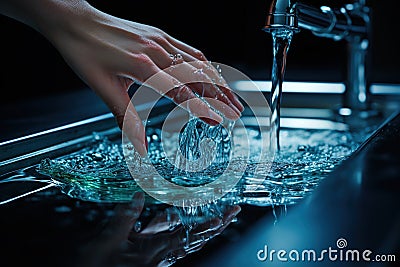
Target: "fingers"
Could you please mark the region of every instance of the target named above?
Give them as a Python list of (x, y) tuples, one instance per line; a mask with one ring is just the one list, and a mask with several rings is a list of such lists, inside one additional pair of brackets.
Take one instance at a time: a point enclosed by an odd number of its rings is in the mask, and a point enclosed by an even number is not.
[(189, 236), (188, 246), (187, 251), (189, 253), (197, 250), (204, 246), (206, 242), (220, 234), (225, 230), (235, 217), (240, 211), (240, 206), (236, 205), (238, 206), (229, 207), (229, 209), (224, 213), (222, 218), (214, 218), (210, 219), (206, 222), (201, 224), (194, 228)]
[(165, 72), (160, 69), (155, 75), (148, 79), (145, 83), (159, 93), (169, 98), (178, 105), (196, 117), (210, 119), (213, 123), (215, 125), (222, 122), (223, 118), (218, 114), (203, 100), (198, 97), (193, 91), (193, 90), (186, 85), (182, 84), (179, 80)]
[[(220, 84), (225, 84), (225, 82), (216, 81), (221, 78), (206, 74), (208, 73), (215, 74), (207, 69), (214, 67), (212, 67), (203, 62), (183, 62), (176, 66), (165, 69), (170, 75), (178, 79), (183, 84), (185, 84), (195, 92), (200, 97), (205, 99), (215, 110), (219, 111), (222, 115), (228, 119), (233, 120), (239, 119), (241, 112), (220, 88)], [(212, 99), (215, 100), (211, 102), (207, 99)]]
[[(240, 206), (236, 205), (235, 206), (229, 207), (224, 213), (222, 217), (200, 218), (199, 221), (204, 221), (191, 230), (188, 235), (185, 231), (180, 233), (180, 243), (188, 254), (197, 251), (203, 247), (210, 239), (218, 235), (224, 231), (233, 220), (240, 211), (241, 210)], [(184, 237), (181, 235), (184, 234)]]
[[(179, 222), (178, 213), (167, 213), (168, 209), (160, 213), (150, 222), (148, 226), (150, 230), (143, 229), (140, 233), (132, 233), (131, 239), (136, 248), (146, 249), (145, 257), (148, 257), (152, 263), (157, 263), (157, 266), (169, 266), (179, 259), (184, 257), (188, 254), (195, 252), (203, 248), (209, 240), (219, 234), (231, 223), (233, 219), (240, 211), (240, 206), (233, 206), (227, 208), (221, 216), (211, 217), (206, 216), (198, 218), (199, 224), (194, 228), (189, 230), (180, 223), (178, 227), (165, 231), (167, 229), (168, 221)], [(138, 255), (134, 253), (133, 255)]]
[[(198, 69), (205, 73), (212, 81), (214, 83), (218, 86), (219, 90), (215, 92), (211, 92), (208, 96), (212, 98), (218, 99), (228, 104), (229, 106), (234, 107), (239, 111), (239, 115), (245, 109), (241, 103), (238, 98), (234, 93), (229, 87), (229, 86), (223, 77), (221, 71), (222, 73), (221, 67), (218, 69), (212, 65), (210, 61), (193, 61), (192, 64)], [(214, 96), (218, 96), (217, 93), (221, 94), (225, 99), (219, 97), (217, 98)]]
[[(172, 37), (168, 35), (167, 34), (167, 39), (169, 43), (170, 43), (172, 47), (175, 47), (185, 53), (194, 58), (192, 59), (187, 59), (187, 61), (193, 61), (197, 59), (198, 60), (203, 61), (207, 61), (206, 57), (205, 56), (201, 51), (190, 46), (183, 42)], [(166, 51), (170, 51), (172, 50), (168, 50)]]
[(164, 252), (157, 257), (162, 259), (158, 262), (156, 266), (159, 267), (164, 267), (171, 266), (179, 259), (184, 258), (187, 254), (187, 252), (183, 249), (178, 249), (180, 250), (169, 251), (166, 253)]
[[(150, 57), (142, 54), (143, 55), (135, 55), (131, 57), (131, 60), (125, 62), (124, 66), (120, 66), (124, 68), (124, 75), (130, 75), (132, 79), (136, 79), (144, 85), (153, 89), (161, 95), (168, 97), (178, 105), (185, 109), (190, 113), (197, 117), (210, 119), (215, 125), (222, 122), (223, 118), (218, 114), (203, 100), (197, 97), (193, 90), (174, 77), (159, 68)], [(140, 128), (137, 114), (133, 107), (131, 107), (131, 120), (130, 129), (133, 130), (133, 137), (142, 134), (144, 135), (144, 129), (142, 124)], [(138, 129), (135, 133), (134, 129)]]
[[(244, 107), (237, 97), (229, 87), (220, 72), (221, 70), (216, 69), (211, 63), (207, 60), (202, 52), (184, 43), (169, 36), (167, 36), (169, 43), (163, 45), (167, 46), (163, 48), (167, 51), (173, 55), (181, 55), (184, 60), (194, 65), (199, 70), (205, 73), (210, 79), (214, 83), (220, 87), (220, 91), (225, 95), (240, 112), (244, 111)], [(212, 98), (215, 96), (213, 95), (205, 95)], [(165, 68), (169, 66), (169, 65), (163, 67)], [(219, 100), (224, 101), (223, 98)]]
[[(190, 88), (199, 98), (206, 97), (212, 99), (219, 100), (208, 104), (228, 119), (233, 120), (237, 120), (240, 116), (243, 110), (243, 106), (234, 93), (230, 90), (228, 85), (219, 72), (210, 62), (204, 61), (205, 57), (197, 50), (171, 37), (167, 36), (167, 40), (157, 38), (158, 45), (153, 43), (147, 48), (146, 52), (149, 57), (159, 69), (164, 71), (176, 79), (175, 83), (170, 89), (183, 84)], [(160, 93), (166, 93), (165, 90), (159, 90)]]
[(141, 231), (141, 234), (154, 234), (166, 231), (172, 231), (181, 224), (180, 219), (178, 214), (171, 209), (165, 209), (164, 211), (157, 214), (149, 223), (146, 228)]
[[(235, 117), (229, 117), (229, 114), (225, 114), (225, 109), (220, 107), (215, 107), (229, 119), (237, 120), (244, 108), (243, 106), (237, 97), (229, 87), (222, 75), (209, 61), (199, 61), (187, 54), (182, 54), (182, 58), (186, 61), (179, 64), (179, 68), (173, 67), (168, 68), (172, 75), (178, 78), (182, 83), (187, 84), (200, 96), (216, 99), (226, 104), (229, 108), (236, 112)], [(180, 54), (178, 50), (177, 55)]]
[(223, 217), (222, 220), (223, 221), (222, 226), (213, 233), (212, 237), (213, 237), (223, 232), (233, 220), (241, 210), (241, 209), (239, 205), (234, 205), (236, 206), (229, 207), (229, 209), (225, 212)]
[[(159, 93), (169, 98), (178, 105), (183, 108), (196, 117), (209, 119), (217, 123), (221, 123), (223, 119), (219, 114), (214, 111), (214, 109), (220, 111), (227, 119), (235, 120), (239, 118), (239, 116), (236, 111), (231, 108), (221, 100), (221, 95), (219, 95), (219, 99), (213, 99), (213, 101), (208, 101), (212, 98), (202, 97), (200, 98), (193, 89), (187, 84), (185, 84), (185, 80), (189, 79), (190, 82), (194, 82), (190, 74), (193, 72), (186, 62), (177, 66), (177, 68), (172, 70), (168, 69), (165, 71), (161, 70), (144, 82)], [(205, 86), (217, 88), (213, 85), (209, 86), (211, 81), (206, 80)], [(202, 89), (195, 87), (198, 91)]]
[(142, 122), (132, 103), (130, 103), (127, 108), (125, 113), (123, 116), (123, 121), (121, 129), (123, 130), (123, 134), (127, 136), (128, 140), (132, 143), (136, 150), (141, 156), (145, 156), (147, 152), (147, 143), (145, 134), (145, 130)]
[(144, 192), (136, 192), (131, 203), (125, 203), (116, 205), (113, 216), (111, 218), (107, 226), (102, 233), (104, 239), (111, 248), (114, 245), (118, 245), (127, 239), (131, 231), (134, 224), (139, 217), (142, 211), (144, 204)]
[(208, 220), (203, 223), (202, 223), (195, 228), (193, 229), (192, 234), (195, 235), (201, 235), (208, 238), (209, 237), (209, 233), (215, 232), (218, 229), (223, 225), (223, 223), (222, 219), (218, 218), (209, 218)]
[(145, 130), (142, 122), (139, 116), (131, 102), (127, 91), (129, 87), (133, 82), (132, 80), (118, 75), (114, 76), (108, 74), (100, 71), (94, 71), (95, 73), (88, 82), (94, 91), (102, 98), (113, 114), (120, 128), (127, 137), (128, 139), (133, 145), (138, 153), (143, 157), (147, 152)]

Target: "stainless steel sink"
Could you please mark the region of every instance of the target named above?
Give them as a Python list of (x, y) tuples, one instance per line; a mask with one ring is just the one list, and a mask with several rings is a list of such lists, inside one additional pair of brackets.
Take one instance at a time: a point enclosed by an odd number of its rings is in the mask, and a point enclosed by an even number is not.
[[(380, 111), (380, 115), (366, 120), (354, 119), (350, 116), (338, 116), (335, 109), (340, 102), (344, 88), (343, 84), (335, 83), (304, 83), (286, 82), (284, 88), (281, 124), (283, 129), (297, 129), (330, 130), (346, 132), (356, 132), (363, 129), (367, 133), (363, 135), (360, 144), (372, 137), (377, 130), (394, 116), (399, 111), (400, 86), (392, 85), (373, 85), (372, 90), (376, 100), (376, 104)], [(0, 174), (3, 180), (14, 176), (22, 171), (38, 164), (45, 158), (56, 158), (80, 150), (92, 141), (94, 133), (100, 133), (115, 140), (121, 138), (121, 131), (117, 128), (112, 114), (106, 114), (56, 128), (1, 143), (0, 148), (2, 152), (0, 156)], [(232, 88), (248, 99), (252, 99), (252, 94), (260, 95), (252, 90), (254, 84), (267, 95), (270, 83), (265, 81), (255, 81), (249, 86), (248, 81), (237, 81), (231, 84)], [(159, 102), (156, 108), (152, 110), (151, 125), (157, 125), (163, 122), (168, 112), (174, 105), (169, 100)], [(254, 120), (245, 110), (242, 119), (246, 125), (252, 125)], [(137, 107), (138, 113), (147, 112), (151, 105), (145, 103)], [(20, 195), (26, 193), (24, 188), (17, 192), (3, 194), (3, 196)], [(253, 109), (266, 109), (264, 106), (253, 106)]]
[[(269, 229), (268, 225), (272, 226), (271, 214), (275, 214), (274, 220), (282, 224), (283, 230), (298, 229), (299, 233), (308, 233), (310, 236), (300, 236), (301, 240), (309, 237), (318, 240), (318, 236), (310, 235), (310, 229), (301, 229), (302, 224), (293, 225), (293, 221), (308, 223), (316, 228), (322, 219), (324, 225), (330, 225), (323, 236), (326, 242), (330, 241), (331, 235), (341, 234), (332, 224), (336, 215), (345, 216), (348, 221), (370, 220), (368, 216), (362, 216), (354, 210), (353, 205), (347, 206), (340, 201), (344, 196), (349, 201), (357, 202), (356, 208), (361, 210), (363, 202), (370, 197), (362, 194), (361, 180), (366, 179), (360, 174), (365, 166), (359, 157), (368, 152), (367, 148), (385, 138), (386, 129), (399, 114), (400, 86), (390, 85), (376, 85), (372, 91), (376, 105), (379, 109), (379, 115), (365, 120), (348, 116), (338, 116), (336, 111), (341, 99), (344, 85), (333, 83), (294, 83), (286, 82), (283, 98), (282, 117), (283, 134), (299, 131), (322, 131), (333, 132), (338, 136), (347, 136), (354, 133), (364, 133), (358, 136), (357, 145), (346, 151), (351, 153), (342, 161), (337, 161), (338, 165), (323, 174), (324, 178), (321, 186), (318, 181), (312, 185), (303, 183), (301, 189), (297, 186), (277, 185), (271, 177), (265, 179), (268, 183), (254, 189), (251, 182), (244, 180), (244, 186), (235, 188), (221, 199), (224, 203), (241, 205), (244, 215), (238, 214), (237, 223), (232, 225), (232, 231), (240, 232), (240, 235), (227, 231), (227, 237), (238, 236), (238, 242), (227, 242), (233, 246), (221, 251), (221, 257), (225, 259), (241, 255), (238, 251), (245, 252), (247, 256), (239, 258), (237, 262), (258, 251), (260, 233)], [(97, 214), (99, 206), (66, 196), (49, 178), (39, 175), (36, 168), (44, 158), (55, 159), (80, 151), (91, 144), (95, 134), (100, 134), (117, 142), (121, 141), (121, 131), (117, 128), (112, 113), (105, 114), (3, 142), (0, 146), (0, 205), (5, 215), (23, 212), (25, 214), (29, 211), (34, 214), (40, 210), (42, 214), (36, 223), (35, 229), (47, 222), (53, 222), (54, 232), (70, 224), (66, 218), (81, 220), (78, 210), (87, 216)], [(152, 111), (149, 125), (157, 127), (163, 123), (168, 113), (175, 105), (167, 100), (161, 100)], [(219, 260), (212, 256), (206, 257), (199, 251), (192, 256), (181, 260), (182, 266), (206, 263), (202, 266), (220, 266)], [(251, 98), (254, 92), (246, 87), (246, 82), (239, 81), (230, 85), (241, 94)], [(250, 113), (245, 110), (242, 119), (244, 124), (250, 127), (256, 123)], [(54, 214), (49, 211), (54, 209), (56, 214), (69, 212), (69, 216), (63, 215), (60, 220), (46, 218), (47, 214)], [(312, 155), (306, 146), (295, 146), (298, 152), (306, 157)], [(208, 247), (217, 252), (226, 245), (215, 241)], [(151, 105), (147, 103), (137, 106), (139, 114), (146, 113)], [(278, 247), (280, 238), (276, 233), (267, 232), (274, 244)], [(269, 86), (267, 82), (261, 81), (257, 84), (267, 96)], [(39, 232), (29, 234), (44, 242), (45, 235)], [(278, 206), (284, 207), (284, 215), (279, 217), (274, 209)], [(321, 140), (313, 140), (329, 144), (328, 135), (322, 135)], [(290, 193), (289, 201), (281, 201), (286, 193)], [(357, 166), (357, 173), (343, 173), (353, 170), (352, 165)], [(337, 208), (329, 207), (335, 203), (342, 203)], [(258, 227), (258, 233), (251, 232), (252, 227)], [(260, 121), (268, 126), (268, 118)], [(322, 217), (311, 212), (321, 211)], [(264, 105), (253, 108), (265, 109)], [(368, 236), (364, 232), (357, 236)], [(303, 136), (303, 141), (311, 141)], [(347, 229), (354, 230), (349, 224)], [(287, 179), (297, 178), (293, 175)], [(269, 186), (274, 184), (273, 191)], [(354, 199), (361, 194), (362, 198)], [(350, 237), (356, 238), (356, 233)], [(232, 255), (229, 249), (235, 251)], [(324, 218), (331, 219), (327, 222)]]

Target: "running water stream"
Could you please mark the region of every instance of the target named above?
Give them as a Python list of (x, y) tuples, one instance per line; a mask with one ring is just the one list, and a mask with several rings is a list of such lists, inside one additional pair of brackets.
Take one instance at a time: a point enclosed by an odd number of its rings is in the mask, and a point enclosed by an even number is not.
[(272, 84), (271, 90), (270, 103), (271, 113), (270, 117), (271, 127), (271, 144), (274, 136), (276, 139), (275, 148), (278, 152), (280, 149), (280, 110), (282, 95), (282, 86), (284, 78), (286, 67), (286, 59), (287, 55), (290, 45), (293, 34), (293, 31), (286, 29), (276, 29), (271, 32), (273, 43), (273, 60), (271, 80)]

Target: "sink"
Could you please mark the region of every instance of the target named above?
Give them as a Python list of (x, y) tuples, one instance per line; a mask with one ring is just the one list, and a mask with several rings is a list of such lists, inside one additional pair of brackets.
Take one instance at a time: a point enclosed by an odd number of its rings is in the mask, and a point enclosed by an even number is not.
[[(278, 220), (275, 207), (299, 207), (315, 194), (321, 196), (319, 185), (321, 181), (331, 181), (342, 165), (355, 159), (356, 155), (361, 153), (366, 145), (380, 138), (382, 129), (396, 118), (399, 112), (400, 86), (379, 84), (373, 86), (373, 94), (380, 115), (365, 120), (348, 116), (339, 116), (335, 111), (340, 101), (344, 86), (338, 83), (286, 82), (281, 113), (281, 134), (282, 150), (269, 161), (268, 169), (261, 172), (262, 178), (247, 168), (243, 178), (226, 194), (217, 201), (224, 205), (241, 205), (244, 213), (251, 211), (252, 215), (248, 219), (239, 217), (237, 225), (249, 227), (268, 212), (275, 214), (274, 221)], [(0, 143), (0, 177), (1, 207), (20, 207), (19, 202), (34, 203), (50, 203), (50, 199), (66, 199), (75, 203), (90, 202), (108, 205), (113, 203), (112, 199), (113, 195), (87, 195), (78, 194), (58, 181), (37, 171), (38, 166), (46, 159), (56, 160), (80, 153), (93, 145), (96, 138), (106, 138), (115, 143), (121, 143), (121, 132), (116, 126), (114, 118), (110, 112), (91, 118)], [(149, 128), (159, 129), (175, 105), (166, 99), (161, 99), (152, 110), (148, 123)], [(241, 119), (244, 129), (269, 128), (268, 117), (259, 117), (258, 121), (254, 120), (254, 113), (265, 110), (265, 106), (254, 105), (250, 111), (247, 106)], [(246, 81), (235, 81), (230, 86), (242, 96), (249, 99), (260, 94), (252, 90), (254, 83), (259, 87), (264, 95), (268, 95), (269, 82), (265, 81), (255, 81), (251, 87)], [(151, 102), (135, 106), (140, 114), (148, 112)], [(149, 204), (165, 208), (163, 203), (150, 197)], [(172, 119), (179, 122), (182, 113), (177, 112)], [(123, 196), (125, 200), (131, 198), (134, 192), (129, 192)], [(325, 158), (313, 158), (313, 153), (321, 153)], [(217, 242), (213, 244), (217, 249), (220, 244)], [(61, 208), (46, 204), (51, 207), (59, 210)], [(311, 166), (310, 162), (319, 163)], [(90, 210), (95, 208), (90, 204)]]
[[(334, 162), (335, 166), (347, 158), (373, 136), (375, 132), (397, 114), (400, 95), (400, 86), (379, 84), (371, 86), (381, 115), (364, 120), (347, 116), (339, 116), (335, 111), (344, 90), (344, 85), (339, 83), (293, 82), (285, 82), (283, 101), (281, 111), (281, 133), (284, 147), (287, 140), (292, 143), (286, 145), (299, 150), (297, 157), (303, 157), (306, 149), (311, 149), (306, 139), (311, 139), (314, 144), (322, 144), (332, 137), (339, 138), (347, 138), (350, 146), (349, 151)], [(121, 141), (121, 131), (116, 127), (114, 119), (111, 113), (101, 115), (34, 134), (0, 143), (1, 150), (0, 159), (1, 180), (13, 180), (9, 177), (24, 177), (21, 173), (28, 172), (27, 176), (34, 180), (36, 173), (34, 169), (42, 160), (48, 158), (53, 159), (77, 152), (88, 146), (93, 142), (94, 134), (101, 135), (117, 142)], [(253, 88), (259, 88), (267, 98), (270, 81), (235, 81), (229, 85), (243, 98), (248, 99), (259, 97), (259, 92)], [(266, 106), (258, 105), (256, 100), (250, 111), (247, 106), (241, 119), (244, 127), (269, 127), (265, 111)], [(159, 128), (167, 117), (171, 120), (168, 112), (176, 106), (167, 99), (161, 99), (151, 111), (148, 127)], [(26, 193), (25, 184), (21, 192), (5, 190), (2, 201), (6, 201), (5, 197), (12, 195), (17, 196)], [(246, 196), (247, 202), (256, 205), (272, 205), (271, 200), (262, 199), (251, 201)], [(139, 113), (147, 113), (152, 104), (146, 103), (136, 106)], [(177, 112), (172, 120), (179, 121), (187, 115)], [(259, 110), (264, 113), (255, 120), (254, 115)], [(319, 174), (331, 172), (334, 168), (330, 168)], [(32, 188), (37, 189), (36, 183), (32, 183)], [(309, 135), (311, 131), (315, 132), (313, 136)], [(288, 200), (288, 205), (295, 201)], [(292, 142), (305, 142), (304, 144)], [(5, 182), (2, 187), (6, 187)]]

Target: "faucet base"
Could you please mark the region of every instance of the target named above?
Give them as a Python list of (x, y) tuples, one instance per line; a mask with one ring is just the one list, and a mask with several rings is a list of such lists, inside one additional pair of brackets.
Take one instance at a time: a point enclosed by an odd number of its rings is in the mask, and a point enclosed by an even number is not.
[(348, 108), (343, 106), (334, 110), (334, 115), (336, 120), (347, 124), (356, 127), (368, 127), (372, 123), (378, 120), (382, 120), (385, 116), (383, 109), (381, 107), (373, 106), (369, 108), (360, 110)]

